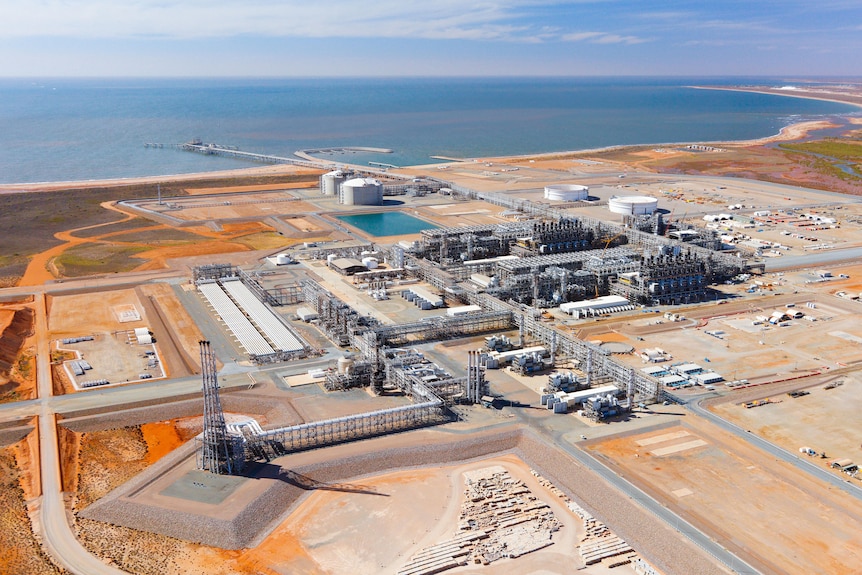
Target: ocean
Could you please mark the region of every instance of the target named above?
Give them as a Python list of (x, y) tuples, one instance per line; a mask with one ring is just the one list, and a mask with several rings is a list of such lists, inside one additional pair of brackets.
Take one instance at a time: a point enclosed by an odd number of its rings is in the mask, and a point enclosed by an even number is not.
[(289, 156), (299, 149), (341, 146), (364, 146), (393, 149), (391, 154), (329, 154), (328, 159), (363, 163), (375, 161), (401, 166), (433, 163), (432, 156), (483, 157), (586, 149), (614, 145), (737, 140), (770, 136), (789, 123), (856, 112), (860, 109), (843, 104), (760, 94), (693, 89), (689, 85), (782, 84), (781, 79), (654, 78), (465, 79), (351, 79), (0, 79), (0, 184), (168, 175), (254, 166), (247, 161), (183, 152), (173, 148), (145, 148), (144, 143), (176, 144), (196, 139), (260, 153)]

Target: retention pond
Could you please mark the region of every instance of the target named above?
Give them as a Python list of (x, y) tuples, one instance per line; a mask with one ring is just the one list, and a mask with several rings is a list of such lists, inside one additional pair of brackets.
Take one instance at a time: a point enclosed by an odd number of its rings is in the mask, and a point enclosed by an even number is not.
[(423, 230), (439, 228), (439, 226), (421, 219), (399, 212), (387, 212), (340, 216), (336, 218), (371, 235), (377, 237), (402, 235), (419, 233)]

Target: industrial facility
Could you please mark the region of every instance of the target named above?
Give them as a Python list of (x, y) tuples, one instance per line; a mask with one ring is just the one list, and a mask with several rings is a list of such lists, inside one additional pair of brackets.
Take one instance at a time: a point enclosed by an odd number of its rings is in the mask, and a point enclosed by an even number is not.
[[(738, 418), (742, 431), (787, 420), (791, 405), (843, 413), (851, 367), (858, 362), (857, 339), (841, 314), (858, 306), (857, 270), (819, 263), (802, 279), (817, 283), (842, 282), (828, 297), (798, 299), (798, 278), (750, 276), (765, 266), (748, 258), (802, 238), (773, 236), (743, 237), (723, 228), (732, 220), (700, 217), (740, 199), (714, 194), (722, 207), (703, 206), (707, 179), (683, 183), (697, 192), (690, 214), (662, 174), (621, 181), (606, 166), (536, 158), (516, 168), (473, 161), (440, 165), (436, 178), (378, 163), (371, 168), (330, 164), (258, 191), (212, 191), (146, 204), (159, 222), (189, 222), (176, 238), (203, 228), (236, 251), (188, 247), (189, 259), (146, 270), (146, 280), (129, 289), (126, 278), (98, 278), (100, 289), (85, 301), (106, 301), (101, 317), (82, 326), (83, 291), (68, 284), (51, 287), (49, 332), (51, 371), (56, 389), (80, 398), (49, 400), (81, 441), (104, 441), (90, 432), (122, 424), (131, 444), (184, 431), (192, 439), (85, 509), (82, 518), (228, 549), (253, 548), (290, 513), (292, 521), (325, 490), (334, 498), (374, 491), (384, 473), (447, 473), (422, 484), (424, 504), (444, 506), (445, 481), (459, 481), (457, 467), (496, 457), (517, 473), (481, 479), (467, 473), (485, 500), (468, 502), (472, 514), (459, 517), (456, 537), (428, 530), (407, 554), (357, 569), (426, 575), (473, 561), (499, 561), (544, 548), (552, 538), (581, 553), (583, 563), (626, 573), (640, 535), (664, 524), (636, 498), (619, 498), (612, 484), (595, 496), (591, 490), (608, 479), (572, 462), (579, 453), (621, 471), (609, 478), (659, 477), (655, 469), (680, 465), (681, 472), (657, 488), (659, 499), (700, 508), (716, 490), (697, 491), (692, 484), (733, 473), (715, 453), (723, 444), (699, 415), (681, 420), (701, 397)], [(561, 540), (541, 503), (533, 503), (518, 481), (531, 483), (529, 468), (538, 469), (603, 514), (608, 500), (628, 506), (613, 518), (620, 526), (641, 513), (650, 528), (621, 531), (631, 546), (583, 523), (592, 542), (577, 542), (567, 527)], [(820, 466), (843, 479), (858, 473), (850, 450), (816, 434), (792, 440), (821, 456)], [(415, 487), (400, 483), (383, 497), (362, 497), (356, 513), (366, 519), (415, 498)], [(765, 204), (732, 212), (741, 220), (756, 208), (758, 232), (782, 216)], [(806, 206), (806, 234), (836, 218)], [(803, 331), (832, 341), (797, 357)], [(542, 525), (541, 540), (527, 537), (522, 519)], [(83, 403), (86, 393), (110, 403), (96, 409)], [(333, 523), (317, 510), (318, 534)], [(458, 185), (477, 177), (476, 188), (506, 190), (491, 193)], [(559, 500), (551, 503), (558, 517), (569, 516)], [(828, 386), (804, 384), (829, 375)], [(732, 362), (745, 352), (744, 372)], [(80, 457), (100, 452), (82, 444)], [(710, 470), (689, 478), (686, 468)], [(115, 402), (125, 408), (104, 418)], [(415, 220), (412, 230), (398, 218)]]
[[(315, 356), (316, 352), (276, 310), (279, 306), (300, 304), (295, 317), (315, 325), (335, 344), (353, 351), (337, 361), (337, 367), (320, 372), (326, 391), (368, 387), (378, 395), (393, 390), (412, 399), (412, 405), (263, 432), (256, 424), (226, 427), (215, 417), (200, 449), (200, 468), (231, 474), (245, 461), (265, 459), (296, 449), (446, 421), (453, 417), (449, 409), (461, 403), (491, 405), (494, 401), (485, 379), (485, 371), (503, 368), (527, 377), (549, 370), (552, 374), (543, 404), (561, 414), (579, 406), (585, 417), (600, 421), (628, 411), (637, 402), (660, 400), (671, 376), (706, 384), (721, 379), (705, 369), (694, 373), (637, 370), (614, 358), (612, 349), (587, 342), (540, 320), (539, 310), (553, 308), (576, 319), (630, 312), (638, 306), (698, 302), (711, 298), (710, 285), (733, 277), (747, 269), (745, 259), (720, 252), (721, 242), (706, 232), (686, 243), (660, 234), (661, 218), (656, 216), (657, 199), (645, 196), (611, 197), (608, 209), (629, 218), (624, 226), (585, 217), (503, 194), (478, 193), (438, 179), (422, 178), (400, 184), (411, 189), (445, 190), (458, 200), (476, 199), (503, 207), (518, 217), (500, 223), (424, 229), (417, 240), (390, 245), (316, 246), (301, 257), (319, 261), (339, 276), (351, 276), (353, 289), (362, 288), (377, 301), (395, 294), (421, 312), (445, 309), (445, 314), (388, 324), (360, 311), (312, 277), (266, 289), (258, 277), (226, 263), (194, 268), (194, 282), (203, 298), (254, 363), (263, 364)], [(385, 189), (380, 180), (356, 171), (334, 170), (320, 176), (321, 195), (337, 196), (341, 205), (380, 205)], [(498, 335), (486, 336), (486, 348), (468, 353), (463, 377), (428, 361), (422, 354), (406, 345), (496, 333), (517, 329), (517, 341)], [(588, 200), (587, 185), (547, 185), (544, 199), (571, 202)], [(218, 411), (212, 372), (205, 368), (205, 396), (211, 411)], [(554, 369), (564, 362), (578, 367), (563, 379)], [(293, 255), (281, 253), (274, 265), (296, 261)], [(202, 358), (210, 358), (202, 343)]]
[(379, 180), (372, 178), (353, 178), (342, 183), (338, 186), (339, 194), (339, 203), (345, 205), (381, 205), (383, 200), (383, 185)]

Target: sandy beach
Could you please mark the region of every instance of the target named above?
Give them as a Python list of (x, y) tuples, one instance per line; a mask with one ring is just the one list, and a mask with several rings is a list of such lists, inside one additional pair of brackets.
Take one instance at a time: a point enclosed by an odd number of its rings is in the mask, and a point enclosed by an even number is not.
[(98, 180), (68, 181), (7, 184), (0, 183), (0, 193), (41, 192), (60, 191), (73, 188), (80, 189), (147, 184), (153, 185), (172, 182), (195, 182), (223, 178), (235, 178), (259, 176), (275, 176), (291, 174), (311, 173), (313, 170), (286, 164), (258, 166), (228, 170), (159, 176), (147, 176)]
[(740, 86), (689, 86), (696, 89), (747, 92), (815, 100), (826, 101), (852, 105), (862, 108), (862, 85), (851, 88), (826, 87), (819, 89), (811, 89), (794, 87), (793, 89), (783, 89), (764, 86), (754, 86), (750, 87)]
[(757, 139), (742, 141), (734, 141), (721, 143), (722, 145), (735, 146), (754, 146), (765, 145), (769, 143), (793, 141), (807, 137), (810, 132), (817, 130), (840, 127), (840, 125), (824, 120), (816, 120), (797, 123), (782, 128), (778, 134), (771, 136)]

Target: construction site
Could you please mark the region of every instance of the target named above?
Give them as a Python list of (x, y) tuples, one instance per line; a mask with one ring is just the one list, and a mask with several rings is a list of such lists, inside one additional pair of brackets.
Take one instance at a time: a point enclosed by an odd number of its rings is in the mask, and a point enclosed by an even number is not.
[[(862, 360), (855, 328), (862, 270), (849, 264), (807, 264), (830, 250), (807, 250), (780, 272), (769, 252), (791, 222), (754, 215), (761, 202), (778, 203), (768, 184), (754, 201), (751, 181), (701, 180), (726, 202), (747, 198), (746, 216), (764, 228), (758, 243), (715, 227), (684, 223), (695, 215), (683, 198), (694, 178), (630, 172), (622, 185), (613, 165), (523, 159), (506, 179), (470, 162), (448, 164), (443, 179), (390, 170), (310, 171), (306, 185), (218, 190), (121, 202), (111, 207), (146, 225), (70, 239), (68, 246), (113, 240), (175, 229), (207, 239), (201, 244), (183, 235), (131, 271), (10, 288), (2, 303), (3, 443), (22, 467), (20, 503), (44, 530), (64, 530), (40, 494), (67, 494), (80, 553), (115, 573), (474, 573), (645, 573), (816, 573), (826, 547), (830, 573), (852, 573), (862, 547), (859, 478), (851, 472), (861, 438), (844, 429), (862, 402), (854, 367)], [(813, 475), (783, 460), (774, 462), (744, 435), (754, 433), (794, 455), (801, 444), (827, 456)], [(399, 213), (428, 226), (417, 233), (369, 231), (342, 216)], [(622, 216), (607, 208), (623, 186), (658, 195), (663, 210)], [(542, 187), (575, 181), (590, 195), (573, 201), (542, 198)], [(829, 243), (849, 250), (857, 223), (849, 217), (841, 227), (808, 232), (834, 236)], [(829, 203), (801, 188), (781, 191), (787, 207)], [(751, 505), (728, 506), (722, 477)], [(770, 530), (771, 521), (793, 516), (794, 532)], [(735, 422), (744, 432), (721, 430), (708, 414)], [(57, 464), (58, 485), (35, 461)], [(366, 182), (346, 195), (339, 187), (357, 177)], [(841, 533), (829, 530), (822, 517), (840, 517)], [(56, 462), (41, 452), (51, 441), (55, 433)], [(86, 573), (86, 558), (62, 568)], [(818, 503), (800, 511), (794, 503), (809, 497)], [(845, 214), (862, 208), (847, 201)]]

